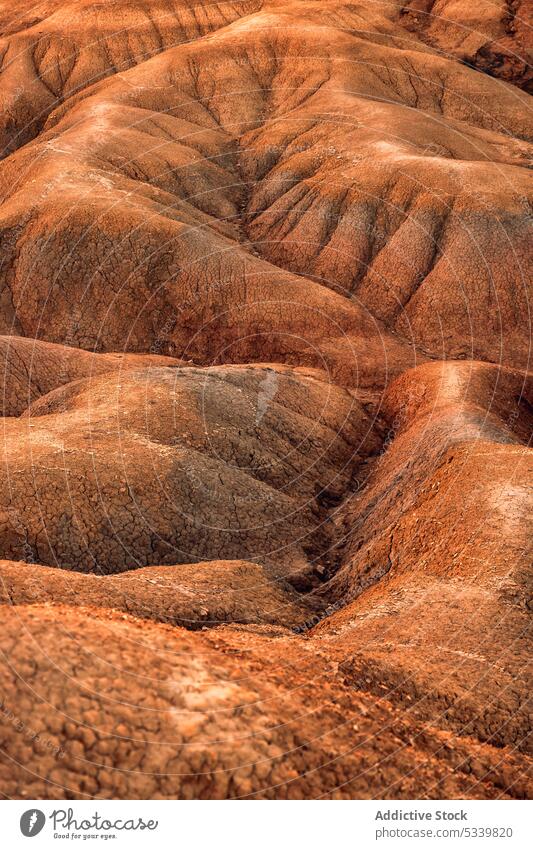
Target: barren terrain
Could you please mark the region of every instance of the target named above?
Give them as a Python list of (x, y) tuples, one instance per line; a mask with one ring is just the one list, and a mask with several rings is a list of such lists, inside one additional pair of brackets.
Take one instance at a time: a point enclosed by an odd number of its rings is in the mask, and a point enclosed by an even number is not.
[(532, 199), (531, 0), (414, 0), (356, 3), (337, 0), (42, 0), (0, 2), (0, 365), (2, 375), (0, 482), (0, 792), (6, 798), (425, 798), (513, 799), (533, 796), (531, 678), (533, 420), (531, 243)]

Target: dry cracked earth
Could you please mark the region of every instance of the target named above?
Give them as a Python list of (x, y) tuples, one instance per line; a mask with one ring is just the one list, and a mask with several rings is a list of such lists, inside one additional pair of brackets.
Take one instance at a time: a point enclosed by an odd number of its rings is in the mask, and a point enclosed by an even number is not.
[(388, 798), (523, 798), (533, 796), (530, 699), (533, 425), (531, 242), (531, 0), (414, 0), (352, 3), (341, 0), (6, 0), (0, 3), (0, 363), (2, 368), (0, 486), (0, 793), (6, 798)]

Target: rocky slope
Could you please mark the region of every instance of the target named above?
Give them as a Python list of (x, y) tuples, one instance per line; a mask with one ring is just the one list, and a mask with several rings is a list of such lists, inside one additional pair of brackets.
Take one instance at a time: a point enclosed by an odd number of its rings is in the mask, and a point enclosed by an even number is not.
[(529, 669), (532, 553), (531, 194), (530, 3), (414, 2), (126, 0), (0, 3), (0, 334), (3, 381), (0, 486), (0, 793), (14, 798), (521, 798), (533, 795)]

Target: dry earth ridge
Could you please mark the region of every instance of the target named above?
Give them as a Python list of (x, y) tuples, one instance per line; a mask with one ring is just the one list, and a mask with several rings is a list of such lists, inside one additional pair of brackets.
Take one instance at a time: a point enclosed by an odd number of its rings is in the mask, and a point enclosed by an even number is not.
[(6, 798), (420, 798), (513, 799), (532, 797), (531, 625), (533, 380), (531, 374), (531, 229), (532, 217), (531, 0), (413, 0), (361, 3), (338, 0), (69, 0), (0, 2), (0, 362), (3, 377), (0, 473), (0, 793)]

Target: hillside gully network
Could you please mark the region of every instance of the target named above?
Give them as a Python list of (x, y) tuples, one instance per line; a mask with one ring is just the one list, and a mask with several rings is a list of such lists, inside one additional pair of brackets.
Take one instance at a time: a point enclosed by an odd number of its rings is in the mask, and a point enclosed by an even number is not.
[(157, 820), (145, 820), (141, 817), (115, 819), (111, 819), (96, 812), (88, 817), (75, 817), (73, 809), (56, 809), (49, 816), (53, 826), (55, 838), (78, 838), (97, 835), (104, 839), (109, 839), (117, 836), (117, 832), (147, 831), (152, 832), (156, 830), (159, 824)]

